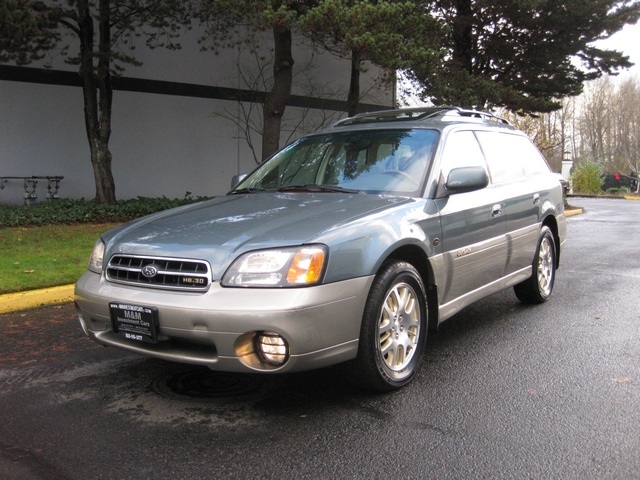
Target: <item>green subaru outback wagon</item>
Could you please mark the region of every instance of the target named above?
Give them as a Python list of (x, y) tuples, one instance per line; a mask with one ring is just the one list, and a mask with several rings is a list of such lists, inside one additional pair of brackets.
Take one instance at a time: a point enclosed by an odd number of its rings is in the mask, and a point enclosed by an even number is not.
[(229, 193), (215, 199), (158, 213), (110, 230), (96, 242), (87, 272), (76, 282), (75, 299), (82, 328), (97, 343), (163, 359), (196, 364), (223, 371), (276, 373), (308, 370), (341, 363), (346, 373), (362, 386), (381, 391), (396, 389), (410, 381), (420, 364), (428, 332), (472, 302), (512, 286), (519, 301), (529, 304), (544, 303), (551, 295), (566, 230), (562, 187), (538, 150), (526, 135), (490, 113), (447, 107), (367, 113), (342, 120), (327, 130), (297, 139), (240, 181)]

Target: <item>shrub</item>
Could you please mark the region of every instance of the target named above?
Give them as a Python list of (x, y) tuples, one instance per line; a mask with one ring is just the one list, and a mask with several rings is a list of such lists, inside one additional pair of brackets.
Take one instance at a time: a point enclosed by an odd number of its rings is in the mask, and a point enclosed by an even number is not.
[(600, 194), (603, 182), (602, 176), (603, 172), (603, 169), (601, 164), (591, 161), (582, 161), (574, 167), (571, 176), (574, 193), (591, 194)]
[(94, 201), (65, 199), (66, 200), (48, 201), (25, 206), (0, 206), (0, 227), (49, 225), (56, 224), (101, 223), (117, 223), (129, 221), (139, 217), (167, 209), (207, 199), (203, 197), (195, 198), (188, 195), (183, 199), (153, 198), (139, 197), (135, 199), (119, 201), (111, 205), (98, 205)]

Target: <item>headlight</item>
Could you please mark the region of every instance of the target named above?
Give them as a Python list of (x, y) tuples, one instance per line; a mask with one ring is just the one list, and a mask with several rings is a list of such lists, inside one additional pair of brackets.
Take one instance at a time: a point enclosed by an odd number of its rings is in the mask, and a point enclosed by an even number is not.
[(104, 252), (105, 247), (104, 242), (99, 238), (94, 245), (93, 249), (90, 256), (90, 259), (88, 268), (89, 270), (100, 274), (102, 271)]
[(222, 279), (222, 286), (267, 287), (285, 287), (308, 286), (320, 282), (326, 264), (327, 250), (325, 246), (316, 245), (250, 252), (243, 255), (236, 260), (227, 271)]

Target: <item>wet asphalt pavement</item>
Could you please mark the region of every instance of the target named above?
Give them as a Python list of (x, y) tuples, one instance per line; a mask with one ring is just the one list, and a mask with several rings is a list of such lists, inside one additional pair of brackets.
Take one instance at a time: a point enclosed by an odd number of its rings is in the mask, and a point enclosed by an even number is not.
[(82, 332), (71, 304), (0, 315), (0, 479), (42, 479), (377, 478), (640, 479), (640, 204), (618, 200), (572, 199), (572, 203), (586, 208), (586, 213), (569, 219), (569, 240), (563, 252), (552, 299), (542, 306), (522, 307), (511, 290), (492, 296), (464, 310), (431, 334), (422, 367), (412, 384), (395, 393), (382, 395), (357, 390), (334, 369), (283, 376), (252, 376), (218, 373), (202, 368), (150, 359), (92, 343)]

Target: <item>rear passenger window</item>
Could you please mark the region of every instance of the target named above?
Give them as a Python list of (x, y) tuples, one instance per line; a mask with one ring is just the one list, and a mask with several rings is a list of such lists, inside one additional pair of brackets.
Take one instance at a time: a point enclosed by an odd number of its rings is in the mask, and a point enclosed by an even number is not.
[(521, 161), (521, 150), (516, 141), (519, 137), (509, 134), (494, 132), (476, 132), (477, 136), (487, 160), (491, 177), (494, 184), (499, 184), (524, 179), (524, 173)]
[(528, 137), (498, 132), (476, 132), (479, 141), (486, 158), (493, 183), (497, 184), (519, 180), (550, 171), (546, 161)]
[(515, 137), (521, 139), (521, 158), (523, 165), (524, 172), (526, 177), (550, 172), (549, 165), (544, 157), (530, 139), (525, 137)]
[(455, 168), (474, 166), (481, 166), (486, 170), (487, 166), (481, 149), (472, 131), (457, 131), (449, 134), (444, 147), (441, 164), (442, 166), (441, 170), (443, 178), (446, 179), (450, 171)]

